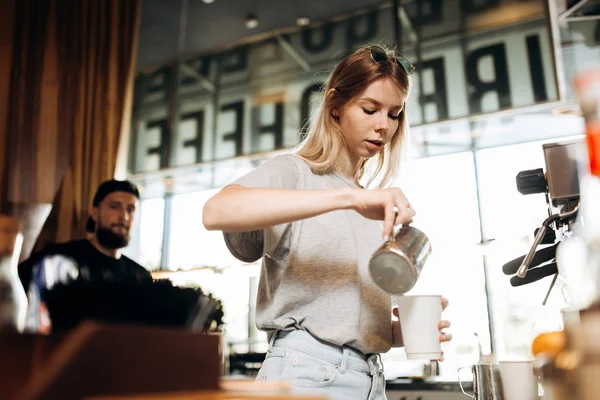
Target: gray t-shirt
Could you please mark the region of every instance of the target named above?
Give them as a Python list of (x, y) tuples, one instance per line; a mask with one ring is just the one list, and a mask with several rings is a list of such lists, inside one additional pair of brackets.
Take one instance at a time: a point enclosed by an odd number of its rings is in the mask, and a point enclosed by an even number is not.
[[(351, 210), (339, 210), (287, 224), (277, 225), (262, 231), (242, 233), (224, 233), (226, 242), (233, 255), (246, 262), (253, 261), (263, 256), (261, 273), (257, 295), (256, 316), (257, 327), (270, 333), (277, 330), (288, 331), (298, 329), (307, 331), (321, 340), (340, 346), (349, 346), (366, 354), (389, 351), (392, 342), (391, 297), (373, 283), (368, 273), (368, 264), (371, 256), (382, 244), (382, 226), (378, 221), (370, 220)], [(268, 188), (314, 190), (357, 187), (353, 182), (336, 173), (319, 175), (314, 173), (302, 158), (292, 153), (275, 157), (233, 183), (248, 188)]]

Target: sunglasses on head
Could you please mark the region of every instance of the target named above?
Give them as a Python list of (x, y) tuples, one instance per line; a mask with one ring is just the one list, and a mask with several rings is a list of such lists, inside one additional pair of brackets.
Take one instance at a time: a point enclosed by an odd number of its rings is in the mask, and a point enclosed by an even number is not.
[[(378, 46), (370, 46), (370, 52), (371, 58), (376, 62), (380, 64), (388, 60), (388, 55), (386, 51), (382, 48)], [(415, 69), (415, 67), (409, 60), (402, 56), (397, 56), (399, 57), (395, 57), (395, 60), (398, 65), (403, 68), (403, 69), (408, 76), (412, 75)]]

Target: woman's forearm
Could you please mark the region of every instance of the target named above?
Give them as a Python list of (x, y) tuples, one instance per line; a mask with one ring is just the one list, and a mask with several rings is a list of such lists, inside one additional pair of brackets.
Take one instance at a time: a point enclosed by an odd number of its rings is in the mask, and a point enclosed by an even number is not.
[(342, 209), (352, 209), (354, 202), (353, 189), (307, 190), (270, 189), (256, 188), (245, 188), (238, 186), (229, 186), (220, 191), (205, 204), (203, 212), (203, 223), (207, 230), (221, 230), (227, 232), (240, 232), (257, 230), (316, 216), (330, 211)]

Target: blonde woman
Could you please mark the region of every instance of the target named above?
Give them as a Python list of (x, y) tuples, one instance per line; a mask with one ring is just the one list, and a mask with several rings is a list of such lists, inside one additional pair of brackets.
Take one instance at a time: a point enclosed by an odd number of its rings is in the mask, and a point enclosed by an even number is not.
[[(399, 321), (393, 317), (390, 296), (377, 287), (369, 277), (368, 264), (370, 257), (392, 231), (394, 225), (411, 222), (416, 212), (399, 187), (387, 187), (395, 177), (407, 131), (406, 103), (413, 66), (409, 61), (378, 46), (368, 46), (359, 49), (339, 63), (329, 78), (305, 139), (294, 153), (277, 156), (223, 189), (206, 203), (202, 221), (207, 229), (223, 231), (229, 249), (236, 258), (249, 262), (263, 257), (256, 307), (257, 326), (268, 333), (269, 351), (256, 380), (285, 380), (301, 393), (323, 394), (332, 399), (385, 399), (385, 380), (379, 354), (402, 344)], [(440, 342), (451, 340), (451, 335), (440, 331), (450, 326), (449, 321), (439, 321)]]

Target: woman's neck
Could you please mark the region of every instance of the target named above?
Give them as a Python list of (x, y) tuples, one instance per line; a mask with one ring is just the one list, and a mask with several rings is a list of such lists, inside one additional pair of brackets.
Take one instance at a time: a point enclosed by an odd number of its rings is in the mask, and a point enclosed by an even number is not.
[(360, 157), (353, 154), (346, 150), (340, 154), (336, 163), (336, 171), (341, 174), (345, 177), (352, 181), (354, 180), (360, 164)]

